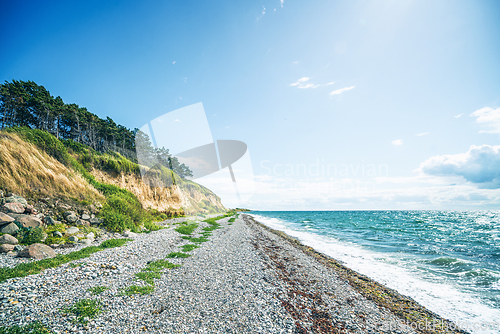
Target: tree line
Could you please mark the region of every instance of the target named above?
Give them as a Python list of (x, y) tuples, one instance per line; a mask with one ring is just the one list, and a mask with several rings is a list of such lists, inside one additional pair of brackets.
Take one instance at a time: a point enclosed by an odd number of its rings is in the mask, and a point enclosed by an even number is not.
[(0, 87), (0, 129), (17, 126), (44, 130), (54, 135), (57, 139), (70, 140), (86, 145), (98, 152), (102, 153), (109, 150), (116, 151), (130, 159), (137, 162), (136, 147), (136, 135), (141, 143), (141, 151), (148, 155), (146, 160), (153, 162), (151, 166), (158, 163), (174, 171), (183, 178), (193, 175), (188, 167), (179, 163), (177, 159), (169, 154), (168, 150), (164, 148), (154, 148), (150, 142), (148, 136), (136, 128), (131, 130), (124, 126), (116, 123), (109, 117), (103, 119), (74, 103), (65, 104), (60, 96), (54, 97), (46, 88), (31, 81), (12, 80), (12, 82), (5, 81)]

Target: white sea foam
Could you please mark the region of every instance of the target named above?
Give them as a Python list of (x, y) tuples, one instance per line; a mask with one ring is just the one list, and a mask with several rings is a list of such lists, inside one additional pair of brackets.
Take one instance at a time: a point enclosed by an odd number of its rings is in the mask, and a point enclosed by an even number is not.
[[(426, 273), (400, 258), (392, 254), (371, 251), (353, 243), (341, 241), (331, 237), (315, 234), (311, 228), (304, 232), (299, 226), (283, 220), (261, 216), (257, 214), (251, 214), (256, 220), (274, 229), (282, 231), (298, 239), (304, 244), (345, 263), (348, 267), (373, 279), (412, 298), (430, 310), (458, 324), (463, 328), (472, 333), (499, 333), (500, 325), (500, 311), (482, 303), (479, 299), (470, 293), (459, 291), (459, 287), (454, 286), (449, 282), (433, 275)], [(499, 327), (495, 330), (485, 329), (484, 324), (490, 324), (495, 321)]]

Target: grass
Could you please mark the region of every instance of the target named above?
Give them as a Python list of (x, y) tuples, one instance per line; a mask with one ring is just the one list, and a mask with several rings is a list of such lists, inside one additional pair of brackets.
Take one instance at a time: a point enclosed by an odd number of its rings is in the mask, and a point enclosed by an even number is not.
[(105, 291), (105, 290), (109, 289), (108, 287), (104, 286), (94, 286), (96, 287), (89, 288), (87, 291), (91, 292), (92, 295), (98, 295)]
[(158, 279), (161, 278), (161, 274), (160, 272), (152, 271), (142, 271), (140, 272), (135, 274), (135, 276), (139, 279), (144, 281), (149, 284), (153, 286), (154, 284), (154, 278)]
[(234, 217), (232, 218), (231, 218), (227, 221), (230, 223), (234, 222), (236, 218)]
[(182, 266), (178, 264), (174, 264), (166, 260), (164, 260), (160, 259), (149, 263), (148, 264), (143, 270), (148, 271), (160, 271), (163, 269), (170, 269), (179, 267)]
[(196, 243), (200, 243), (210, 241), (207, 238), (203, 237), (197, 237), (181, 236), (181, 238), (182, 238), (189, 241)]
[(190, 255), (185, 253), (179, 252), (173, 252), (169, 253), (166, 257), (167, 258), (186, 258), (192, 256)]
[(86, 299), (82, 299), (78, 301), (72, 306), (68, 307), (62, 309), (63, 312), (68, 313), (72, 313), (76, 315), (79, 322), (84, 324), (88, 321), (84, 321), (84, 317), (93, 318), (103, 311), (102, 303), (98, 300)]
[(218, 223), (217, 225), (207, 226), (209, 227), (205, 227), (201, 230), (209, 232), (220, 228), (220, 226)]
[(22, 326), (15, 325), (11, 327), (3, 327), (5, 326), (0, 327), (0, 334), (49, 334), (53, 333), (46, 328), (39, 322), (35, 322), (30, 324)]
[(198, 224), (194, 223), (193, 224), (183, 225), (176, 228), (175, 231), (177, 231), (179, 233), (186, 235), (191, 235), (194, 230), (198, 227)]
[(143, 295), (152, 293), (154, 290), (154, 286), (150, 285), (142, 286), (133, 285), (131, 286), (130, 286), (126, 289), (123, 290), (121, 294), (123, 295), (130, 296), (134, 294), (139, 294)]
[(191, 244), (188, 244), (181, 246), (181, 250), (184, 252), (188, 252), (192, 251), (192, 250), (200, 247), (199, 245)]
[(36, 274), (46, 269), (58, 267), (62, 264), (88, 257), (94, 253), (109, 248), (120, 247), (131, 239), (110, 239), (101, 243), (101, 246), (90, 246), (68, 254), (61, 254), (51, 258), (26, 263), (22, 263), (12, 268), (4, 267), (0, 268), (0, 283), (1, 283), (11, 278), (21, 277)]

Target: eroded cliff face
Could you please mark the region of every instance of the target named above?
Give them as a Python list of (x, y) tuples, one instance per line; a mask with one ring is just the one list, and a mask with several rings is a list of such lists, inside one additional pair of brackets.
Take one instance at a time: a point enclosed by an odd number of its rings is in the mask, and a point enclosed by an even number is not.
[(143, 182), (142, 178), (136, 174), (110, 173), (94, 169), (92, 173), (98, 181), (115, 185), (128, 190), (134, 194), (146, 209), (151, 208), (162, 212), (169, 211), (184, 211), (185, 214), (210, 213), (222, 212), (227, 210), (222, 204), (219, 197), (208, 189), (192, 181), (184, 181), (179, 185), (173, 185), (169, 187), (161, 186), (162, 182), (157, 182), (155, 186), (151, 186)]

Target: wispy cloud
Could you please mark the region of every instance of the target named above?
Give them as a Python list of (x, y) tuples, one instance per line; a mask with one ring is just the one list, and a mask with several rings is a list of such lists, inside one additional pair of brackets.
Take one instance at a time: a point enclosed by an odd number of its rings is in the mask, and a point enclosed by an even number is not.
[(342, 92), (348, 91), (356, 87), (354, 86), (349, 86), (351, 87), (346, 87), (339, 89), (333, 91), (328, 94), (331, 96), (338, 95), (344, 93)]
[(263, 16), (266, 12), (266, 9), (264, 5), (263, 8), (262, 14)]
[(297, 82), (290, 84), (290, 86), (294, 86), (301, 89), (316, 88), (323, 86), (328, 86), (334, 84), (334, 82), (332, 82), (325, 84), (315, 84), (308, 82), (311, 79), (308, 77), (301, 77)]
[(280, 0), (281, 7), (283, 8), (284, 0)]
[(395, 146), (399, 146), (403, 145), (403, 141), (402, 139), (399, 139), (392, 141), (392, 144)]
[(174, 60), (172, 64), (176, 64), (176, 60), (175, 62)]
[(456, 115), (455, 114), (454, 118), (460, 118), (463, 114), (464, 113)]
[(427, 132), (423, 132), (425, 133), (420, 133), (415, 136), (424, 136), (430, 134)]
[(472, 113), (470, 116), (477, 117), (476, 122), (481, 123), (485, 125), (491, 129), (489, 130), (481, 130), (480, 133), (493, 133), (500, 134), (500, 108), (494, 109), (490, 107), (484, 107)]
[(298, 64), (299, 62), (298, 61), (294, 61), (293, 64)]

